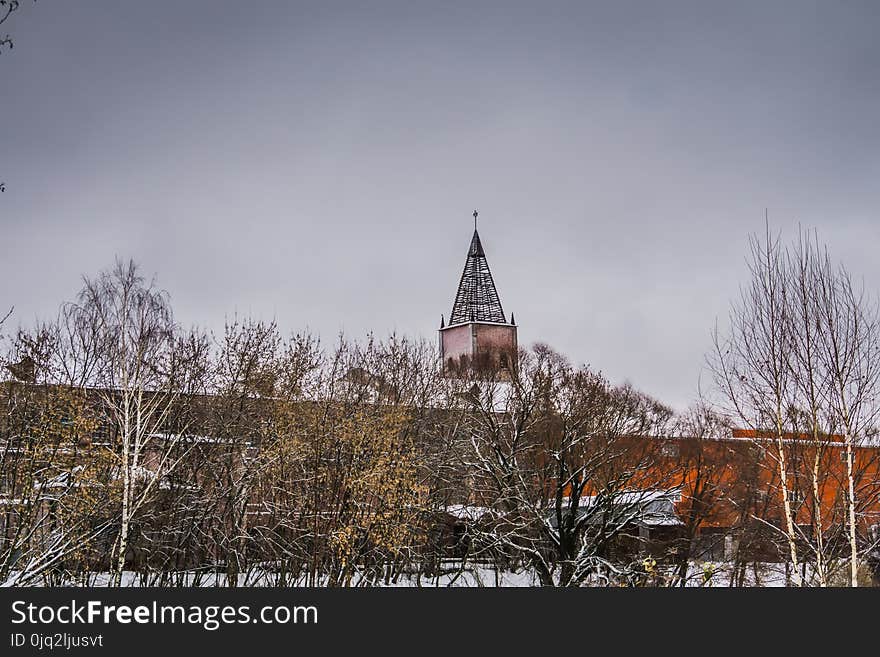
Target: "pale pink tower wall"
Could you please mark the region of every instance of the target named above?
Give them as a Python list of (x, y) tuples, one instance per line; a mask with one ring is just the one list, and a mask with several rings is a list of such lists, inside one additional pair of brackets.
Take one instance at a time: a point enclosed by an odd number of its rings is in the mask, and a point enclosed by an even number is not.
[(509, 322), (504, 312), (490, 271), (476, 226), (477, 213), (474, 212), (475, 228), (448, 325), (441, 319), (439, 342), (442, 366), (447, 372), (471, 364), (478, 364), (498, 366), (507, 364), (517, 348), (517, 329), (512, 314)]
[(484, 357), (490, 358), (494, 363), (500, 363), (501, 354), (511, 354), (516, 352), (517, 346), (517, 326), (510, 324), (499, 324), (480, 322), (468, 322), (464, 324), (450, 326), (440, 329), (440, 349), (442, 361), (446, 367), (451, 359), (455, 365), (459, 364), (463, 355), (472, 361)]

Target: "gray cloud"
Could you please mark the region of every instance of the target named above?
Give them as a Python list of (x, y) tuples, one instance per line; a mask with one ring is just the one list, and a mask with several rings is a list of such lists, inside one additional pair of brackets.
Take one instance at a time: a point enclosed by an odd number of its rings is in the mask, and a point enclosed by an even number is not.
[(449, 312), (470, 236), (470, 211), (479, 208), (484, 243), (506, 311), (515, 311), (524, 343), (540, 340), (682, 407), (694, 397), (711, 328), (745, 279), (746, 234), (761, 229), (765, 206), (774, 225), (791, 234), (798, 222), (817, 228), (829, 247), (872, 287), (880, 271), (874, 256), (880, 168), (880, 52), (877, 3), (458, 3), (169, 3), (162, 12), (144, 3), (26, 3), (9, 25), (17, 47), (0, 58), (4, 136), (0, 172), (8, 191), (0, 198), (2, 303), (15, 303), (19, 322), (50, 314), (78, 289), (80, 275), (95, 273), (119, 255), (136, 259), (170, 291), (179, 320), (216, 328), (234, 311), (275, 318), (287, 331), (309, 326), (328, 339), (342, 328), (351, 333), (399, 331), (433, 337), (441, 313)]

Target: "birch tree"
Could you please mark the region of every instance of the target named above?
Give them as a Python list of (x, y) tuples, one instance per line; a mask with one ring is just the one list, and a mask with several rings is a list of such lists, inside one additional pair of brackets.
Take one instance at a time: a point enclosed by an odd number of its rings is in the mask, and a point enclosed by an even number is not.
[[(738, 422), (752, 429), (757, 446), (775, 462), (777, 481), (773, 486), (781, 500), (782, 524), (794, 584), (807, 584), (808, 571), (819, 586), (827, 585), (836, 553), (835, 533), (845, 526), (849, 545), (850, 583), (856, 585), (860, 551), (858, 483), (866, 466), (863, 458), (856, 467), (855, 448), (876, 428), (878, 381), (880, 374), (880, 328), (876, 303), (857, 290), (845, 268), (835, 267), (815, 236), (802, 232), (788, 248), (769, 233), (769, 224), (763, 240), (751, 238), (750, 283), (731, 310), (729, 333), (723, 336), (717, 329), (710, 364), (726, 412)], [(842, 453), (845, 468), (842, 477), (833, 456)], [(846, 510), (845, 519), (838, 514), (836, 500), (842, 500)]]
[(118, 445), (117, 477), (121, 488), (121, 503), (117, 535), (114, 545), (112, 584), (120, 585), (128, 554), (132, 519), (156, 491), (163, 476), (171, 470), (179, 459), (175, 454), (181, 434), (166, 434), (165, 426), (179, 393), (173, 385), (171, 370), (176, 330), (167, 293), (157, 288), (154, 281), (147, 283), (133, 262), (117, 261), (113, 267), (93, 279), (86, 279), (75, 303), (70, 306), (70, 319), (75, 326), (84, 326), (95, 333), (91, 336), (98, 348), (98, 362), (93, 379), (98, 386), (99, 398), (117, 433)]
[(830, 384), (826, 389), (830, 432), (841, 432), (844, 441), (846, 474), (847, 523), (850, 552), (850, 584), (858, 587), (859, 548), (857, 483), (859, 478), (855, 465), (855, 447), (876, 431), (878, 415), (877, 397), (880, 392), (880, 317), (876, 303), (856, 288), (849, 274), (843, 267), (834, 268), (827, 253), (818, 253), (818, 245), (808, 243), (807, 252), (815, 264), (815, 299), (820, 337), (820, 356)]

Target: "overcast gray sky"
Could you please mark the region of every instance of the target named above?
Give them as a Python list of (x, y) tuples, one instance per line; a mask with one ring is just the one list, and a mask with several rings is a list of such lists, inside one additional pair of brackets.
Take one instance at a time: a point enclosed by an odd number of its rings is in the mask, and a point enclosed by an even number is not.
[(799, 223), (816, 228), (833, 253), (873, 289), (879, 275), (877, 222), (880, 205), (880, 3), (874, 2), (530, 2), (147, 2), (23, 0), (22, 8), (0, 29), (13, 34), (16, 48), (0, 55), (0, 178), (8, 188), (0, 197), (0, 303), (16, 305), (15, 324), (50, 315), (79, 289), (79, 277), (106, 268), (116, 256), (134, 258), (170, 292), (178, 320), (216, 329), (234, 312), (276, 320), (286, 332), (308, 327), (330, 340), (341, 328), (351, 334), (399, 332), (435, 338), (441, 313), (449, 313), (472, 231), (471, 210), (480, 210), (480, 231), (506, 313), (515, 312), (523, 345), (541, 340), (618, 381), (628, 380), (680, 408), (694, 398), (712, 327), (745, 281), (747, 234), (762, 229), (765, 206), (773, 225), (791, 236)]

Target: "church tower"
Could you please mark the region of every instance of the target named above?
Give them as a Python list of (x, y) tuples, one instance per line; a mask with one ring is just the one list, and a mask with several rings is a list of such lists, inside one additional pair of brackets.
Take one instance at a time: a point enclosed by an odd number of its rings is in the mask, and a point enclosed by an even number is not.
[(464, 370), (476, 371), (487, 374), (499, 373), (515, 362), (517, 346), (517, 328), (512, 314), (508, 322), (503, 310), (477, 229), (476, 222), (478, 213), (474, 211), (474, 231), (448, 324), (441, 317), (440, 336), (440, 350), (442, 366), (447, 374), (453, 375)]

